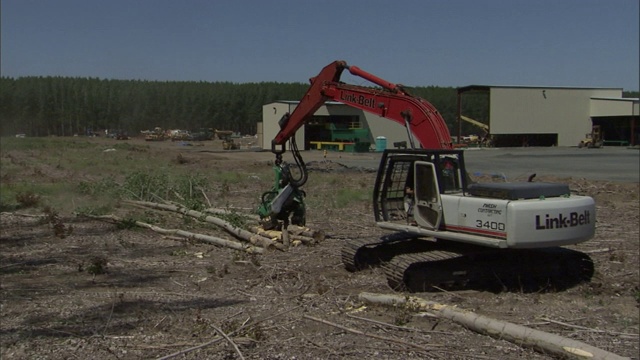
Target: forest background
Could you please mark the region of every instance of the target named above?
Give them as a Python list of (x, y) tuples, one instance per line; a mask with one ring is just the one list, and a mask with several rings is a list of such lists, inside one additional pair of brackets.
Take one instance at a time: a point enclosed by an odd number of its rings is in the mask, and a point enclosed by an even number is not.
[[(194, 131), (204, 128), (230, 130), (243, 135), (255, 135), (257, 130), (257, 123), (262, 121), (262, 105), (277, 101), (301, 99), (310, 85), (301, 83), (261, 82), (257, 83), (205, 82), (170, 82), (131, 80), (115, 80), (92, 78), (50, 77), (34, 77), (0, 78), (0, 136), (10, 136), (21, 133), (30, 136), (63, 136), (84, 135), (101, 132), (108, 129), (116, 129), (127, 132), (131, 135), (158, 127), (165, 129), (180, 129)], [(409, 88), (411, 93), (430, 102), (440, 111), (452, 133), (457, 133), (457, 89), (452, 87), (425, 86)], [(488, 104), (486, 95), (478, 94), (465, 95), (462, 110), (467, 116), (486, 122), (488, 114)], [(463, 134), (476, 133), (478, 129), (465, 122), (462, 129)], [(623, 97), (638, 97), (639, 92), (624, 92)]]

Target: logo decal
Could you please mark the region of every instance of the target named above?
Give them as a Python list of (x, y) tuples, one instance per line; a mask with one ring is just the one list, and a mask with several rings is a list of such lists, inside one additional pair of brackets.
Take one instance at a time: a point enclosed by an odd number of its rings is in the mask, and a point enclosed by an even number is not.
[(558, 214), (557, 216), (553, 216), (547, 213), (542, 219), (540, 215), (536, 215), (536, 230), (558, 229), (565, 228), (575, 227), (590, 224), (591, 222), (590, 212), (586, 210), (580, 213), (578, 212), (572, 212), (567, 215), (565, 214)]

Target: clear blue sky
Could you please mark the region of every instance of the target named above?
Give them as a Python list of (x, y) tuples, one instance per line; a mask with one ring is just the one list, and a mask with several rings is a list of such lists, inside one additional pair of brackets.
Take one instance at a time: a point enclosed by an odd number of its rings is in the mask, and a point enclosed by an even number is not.
[[(463, 86), (472, 84), (495, 85), (615, 87), (635, 91), (639, 90), (639, 0), (278, 0), (1, 0), (1, 76), (72, 76), (117, 79), (253, 82), (269, 81), (288, 82), (305, 82), (333, 60), (344, 60), (389, 81), (410, 86)], [(345, 81), (367, 84), (346, 75)]]

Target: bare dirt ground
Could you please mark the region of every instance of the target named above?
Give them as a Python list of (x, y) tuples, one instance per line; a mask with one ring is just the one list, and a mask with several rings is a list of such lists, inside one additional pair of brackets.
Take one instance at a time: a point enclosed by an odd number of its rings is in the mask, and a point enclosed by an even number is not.
[[(360, 292), (393, 293), (379, 267), (354, 273), (345, 271), (339, 255), (344, 238), (378, 238), (385, 233), (375, 227), (370, 204), (356, 201), (344, 207), (320, 206), (323, 200), (334, 198), (338, 186), (373, 186), (375, 173), (339, 165), (340, 159), (332, 153), (330, 162), (323, 163), (320, 152), (306, 153), (312, 178), (321, 171), (339, 174), (345, 183), (309, 182), (306, 188), (311, 205), (308, 210), (308, 227), (326, 232), (326, 238), (320, 244), (255, 255), (193, 241), (186, 241), (135, 228), (123, 229), (109, 223), (63, 214), (53, 223), (73, 231), (69, 234), (57, 234), (50, 218), (37, 211), (1, 214), (0, 253), (0, 358), (5, 359), (132, 359), (162, 358), (183, 351), (176, 359), (357, 359), (369, 357), (390, 359), (548, 359), (553, 357), (509, 342), (474, 333), (454, 323), (404, 309), (364, 304), (357, 299)], [(593, 240), (570, 248), (589, 254), (596, 270), (591, 280), (560, 291), (468, 291), (419, 293), (415, 295), (499, 319), (579, 340), (622, 356), (639, 359), (639, 196), (637, 183), (602, 182), (565, 178), (575, 192), (595, 197), (597, 204), (597, 233)], [(255, 172), (255, 168), (269, 168), (273, 154), (250, 152), (215, 152), (181, 149), (193, 170)], [(232, 238), (220, 228), (150, 210), (144, 216), (155, 219), (159, 225)], [(239, 209), (254, 209), (265, 182), (252, 186), (227, 184), (232, 200), (224, 200)], [(175, 158), (176, 146), (168, 143), (149, 146), (158, 157)], [(58, 174), (53, 170), (39, 175), (70, 180), (82, 174)], [(25, 170), (23, 179), (13, 176), (10, 181), (23, 181), (33, 174)], [(378, 339), (350, 331), (355, 330), (377, 335)], [(334, 323), (329, 325), (310, 319), (304, 315)], [(10, 156), (31, 156), (26, 152)], [(203, 344), (198, 350), (185, 351)], [(124, 206), (118, 212), (131, 211)]]

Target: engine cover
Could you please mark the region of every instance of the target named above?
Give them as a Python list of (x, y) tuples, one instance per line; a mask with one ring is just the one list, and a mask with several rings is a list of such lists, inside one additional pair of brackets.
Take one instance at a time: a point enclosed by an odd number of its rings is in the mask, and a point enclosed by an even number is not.
[(591, 197), (579, 196), (556, 197), (521, 200), (507, 200), (469, 196), (442, 195), (442, 200), (444, 215), (444, 223), (442, 229), (448, 232), (466, 233), (474, 235), (504, 240), (507, 248), (539, 248), (574, 244), (586, 241), (593, 237), (595, 233), (595, 203)]

